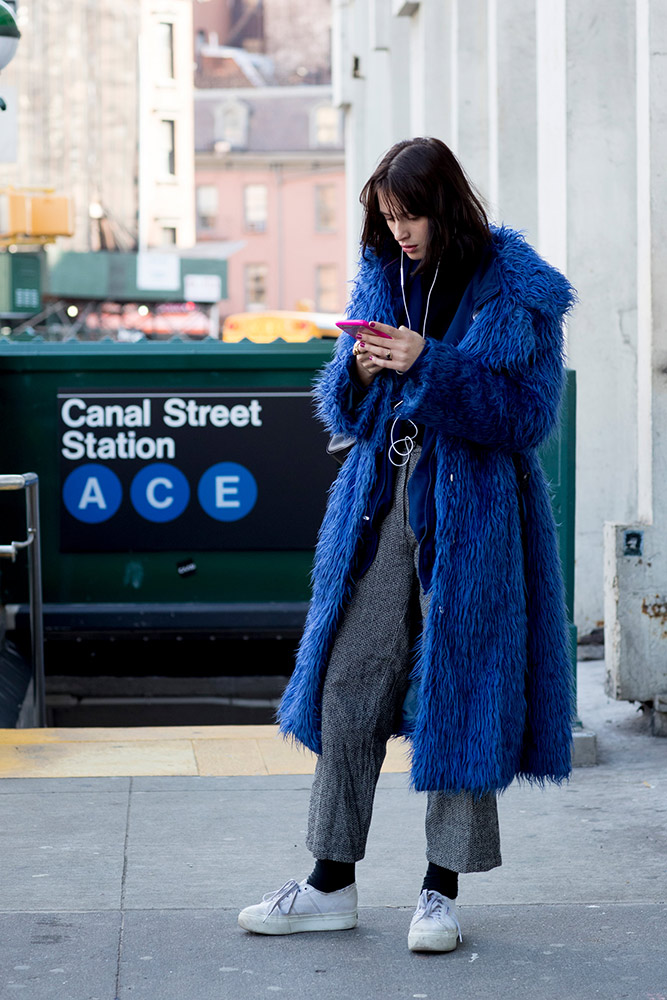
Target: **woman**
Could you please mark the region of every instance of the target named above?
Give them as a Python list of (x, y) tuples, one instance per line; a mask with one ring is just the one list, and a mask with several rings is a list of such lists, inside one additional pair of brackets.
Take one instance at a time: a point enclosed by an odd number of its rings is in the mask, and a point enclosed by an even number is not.
[(535, 451), (556, 425), (563, 381), (562, 322), (574, 299), (570, 284), (511, 229), (490, 227), (481, 203), (449, 148), (437, 139), (419, 138), (393, 145), (365, 186), (361, 260), (348, 315), (371, 323), (355, 340), (344, 333), (317, 386), (318, 411), (329, 430), (357, 440), (336, 479), (319, 537), (313, 577), (313, 597), (294, 672), (280, 705), (280, 730), (319, 754), (311, 796), (307, 845), (317, 860), (312, 874), (300, 884), (292, 880), (238, 916), (242, 928), (268, 934), (353, 927), (358, 921), (354, 863), (363, 857), (376, 784), (390, 735), (403, 735), (410, 740), (412, 786), (428, 793), (426, 821), (428, 867), (407, 939), (411, 950), (452, 951), (462, 936), (455, 908), (459, 873), (488, 870), (501, 864), (496, 795), (515, 779), (562, 782), (569, 774), (573, 697), (561, 578), (549, 497)]

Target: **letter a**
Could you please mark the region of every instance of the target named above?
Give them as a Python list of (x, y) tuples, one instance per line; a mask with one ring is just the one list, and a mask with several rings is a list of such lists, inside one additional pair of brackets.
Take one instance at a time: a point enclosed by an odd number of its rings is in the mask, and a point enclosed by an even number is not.
[(100, 509), (107, 509), (107, 504), (105, 500), (98, 480), (94, 475), (87, 479), (78, 507), (81, 511), (91, 504), (97, 504)]

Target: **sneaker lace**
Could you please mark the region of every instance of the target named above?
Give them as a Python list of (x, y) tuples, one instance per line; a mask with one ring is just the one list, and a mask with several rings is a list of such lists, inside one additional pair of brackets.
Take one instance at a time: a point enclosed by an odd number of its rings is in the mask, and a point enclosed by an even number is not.
[(280, 903), (290, 897), (293, 897), (287, 910), (288, 913), (296, 896), (300, 891), (300, 884), (293, 879), (290, 879), (279, 889), (262, 897), (264, 902), (271, 902), (271, 906), (269, 907), (263, 921), (264, 923), (275, 910), (280, 908)]
[(432, 892), (425, 890), (419, 900), (419, 912), (417, 916), (417, 920), (427, 917), (433, 917), (442, 919), (448, 916), (456, 926), (458, 934), (458, 938), (462, 943), (462, 934), (460, 925), (456, 915), (444, 898), (440, 893)]

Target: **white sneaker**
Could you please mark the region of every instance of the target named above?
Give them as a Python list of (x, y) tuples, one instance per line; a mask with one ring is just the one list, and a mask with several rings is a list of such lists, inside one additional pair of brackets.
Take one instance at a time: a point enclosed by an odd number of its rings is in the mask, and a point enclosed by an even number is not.
[(238, 922), (243, 929), (261, 934), (274, 935), (290, 934), (296, 932), (349, 929), (355, 927), (358, 921), (357, 906), (357, 889), (355, 884), (330, 893), (325, 893), (316, 889), (305, 880), (299, 883), (292, 879), (285, 883), (279, 890), (265, 895), (261, 903), (249, 906), (240, 912)]
[(462, 941), (461, 928), (456, 915), (454, 901), (434, 890), (423, 890), (420, 895), (417, 908), (412, 919), (408, 936), (408, 946), (411, 951), (449, 952), (457, 948), (457, 941)]

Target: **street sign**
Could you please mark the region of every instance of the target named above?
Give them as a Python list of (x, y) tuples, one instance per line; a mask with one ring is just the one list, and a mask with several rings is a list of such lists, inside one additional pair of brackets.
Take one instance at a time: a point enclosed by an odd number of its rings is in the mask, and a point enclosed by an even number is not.
[(202, 274), (186, 274), (184, 277), (184, 296), (185, 300), (197, 303), (215, 303), (220, 301), (222, 297), (222, 281), (220, 275)]
[(181, 279), (180, 259), (177, 254), (169, 254), (149, 252), (139, 252), (136, 259), (136, 285), (139, 290), (179, 291)]
[(41, 262), (38, 253), (0, 253), (0, 314), (7, 316), (17, 316), (34, 315), (41, 310)]
[(324, 453), (325, 436), (313, 418), (312, 395), (306, 390), (190, 391), (63, 389), (58, 394), (62, 510), (60, 548), (68, 552), (251, 550), (313, 549), (334, 469)]

